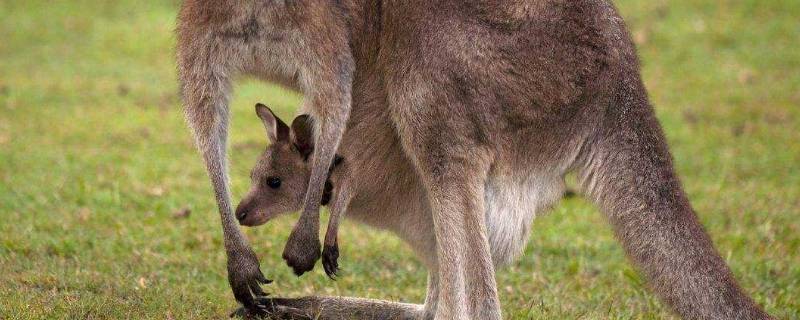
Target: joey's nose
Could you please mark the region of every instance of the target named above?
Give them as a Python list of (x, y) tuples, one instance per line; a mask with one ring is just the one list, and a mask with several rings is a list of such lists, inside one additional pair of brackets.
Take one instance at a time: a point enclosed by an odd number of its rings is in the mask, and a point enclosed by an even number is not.
[(248, 206), (243, 206), (241, 202), (237, 207), (235, 213), (236, 218), (238, 219), (240, 223), (246, 218), (249, 212), (249, 210)]

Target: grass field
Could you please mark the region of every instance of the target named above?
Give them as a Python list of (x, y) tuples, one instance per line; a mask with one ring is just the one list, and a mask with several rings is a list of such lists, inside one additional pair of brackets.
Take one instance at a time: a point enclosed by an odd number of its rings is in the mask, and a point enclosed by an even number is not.
[[(173, 27), (178, 1), (26, 1), (0, 0), (0, 319), (221, 318), (236, 306), (227, 284), (220, 226), (209, 183), (182, 116), (175, 77)], [(649, 1), (617, 1), (639, 45), (646, 83), (671, 145), (681, 177), (698, 214), (744, 288), (771, 313), (782, 319), (800, 319), (800, 48), (800, 2), (795, 0)], [(642, 279), (627, 262), (602, 215), (581, 199), (568, 199), (537, 221), (525, 257), (497, 274), (506, 319), (656, 319), (672, 317), (647, 289)], [(276, 281), (267, 289), (282, 297), (312, 294), (347, 295), (422, 302), (426, 275), (407, 247), (391, 235), (346, 222), (342, 234), (342, 277), (332, 283), (319, 268), (297, 279), (279, 257), (295, 216), (288, 216), (260, 228), (246, 230), (267, 275)], [(281, 117), (290, 117), (301, 98), (282, 89), (242, 79), (235, 94), (231, 150), (234, 198), (240, 197), (248, 186), (247, 172), (266, 142), (261, 124), (251, 110), (258, 100), (277, 108)], [(192, 211), (187, 218), (173, 216), (185, 207)]]

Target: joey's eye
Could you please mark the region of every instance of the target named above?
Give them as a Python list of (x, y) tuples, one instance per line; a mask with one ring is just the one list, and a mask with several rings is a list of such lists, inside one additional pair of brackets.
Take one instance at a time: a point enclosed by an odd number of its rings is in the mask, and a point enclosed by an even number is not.
[(281, 184), (281, 182), (280, 178), (276, 177), (268, 177), (266, 181), (267, 184), (270, 188), (275, 189), (279, 188)]

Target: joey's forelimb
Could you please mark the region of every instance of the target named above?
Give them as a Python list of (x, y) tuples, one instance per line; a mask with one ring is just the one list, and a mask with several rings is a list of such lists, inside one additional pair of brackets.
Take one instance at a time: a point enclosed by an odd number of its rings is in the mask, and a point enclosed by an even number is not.
[[(330, 183), (326, 184), (326, 187), (330, 186), (333, 198), (330, 210), (330, 216), (324, 240), (324, 248), (322, 254), (322, 262), (325, 273), (332, 279), (335, 279), (339, 270), (338, 259), (339, 255), (338, 238), (339, 223), (351, 199), (351, 189), (346, 185), (350, 182), (347, 180), (342, 181), (337, 181), (339, 184), (336, 189), (336, 193), (333, 193), (334, 184)], [(331, 173), (335, 170), (347, 170), (342, 166), (343, 158), (337, 155), (331, 167)]]

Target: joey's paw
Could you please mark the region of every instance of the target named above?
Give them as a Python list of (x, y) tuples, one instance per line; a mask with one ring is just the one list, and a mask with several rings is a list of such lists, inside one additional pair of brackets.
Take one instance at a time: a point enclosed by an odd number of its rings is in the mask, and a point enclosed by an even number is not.
[(285, 247), (282, 257), (293, 270), (296, 275), (299, 276), (306, 272), (311, 271), (321, 255), (320, 244), (316, 233), (303, 232), (299, 232), (296, 228), (290, 236)]
[(235, 299), (242, 304), (245, 309), (252, 315), (262, 315), (265, 313), (257, 307), (255, 298), (268, 296), (261, 288), (261, 284), (268, 284), (272, 282), (264, 276), (260, 269), (258, 259), (251, 249), (247, 248), (246, 250), (236, 251), (233, 253), (229, 254), (227, 269), (228, 269), (228, 279), (234, 295)]
[(330, 279), (336, 280), (337, 272), (339, 271), (338, 260), (339, 255), (338, 244), (335, 243), (334, 245), (325, 245), (322, 254), (322, 262), (324, 270)]
[(317, 239), (307, 242), (299, 243), (290, 239), (286, 246), (282, 256), (288, 265), (292, 268), (294, 273), (299, 276), (313, 269), (316, 263), (316, 261), (320, 259), (320, 245)]

